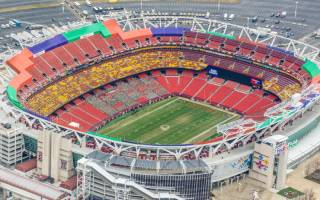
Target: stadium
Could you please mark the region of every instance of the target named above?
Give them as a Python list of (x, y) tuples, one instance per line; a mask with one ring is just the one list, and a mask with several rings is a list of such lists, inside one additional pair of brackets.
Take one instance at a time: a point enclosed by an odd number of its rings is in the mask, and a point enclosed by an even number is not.
[[(304, 117), (319, 101), (319, 83), (320, 71), (315, 60), (319, 50), (313, 46), (277, 35), (270, 34), (265, 38), (261, 38), (257, 30), (214, 20), (201, 18), (169, 16), (142, 17), (124, 19), (116, 18), (90, 24), (83, 24), (76, 28), (39, 42), (16, 53), (5, 62), (12, 74), (7, 80), (2, 97), (2, 109), (17, 123), (47, 134), (53, 132), (70, 141), (73, 148), (85, 148), (88, 153), (77, 158), (73, 149), (73, 160), (77, 159), (77, 199), (210, 199), (212, 187), (220, 185), (220, 181), (231, 178), (239, 179), (251, 166), (253, 144), (291, 126)], [(294, 142), (304, 135), (294, 133), (288, 136), (288, 143)], [(37, 150), (35, 154), (39, 163), (43, 160), (43, 152)], [(293, 166), (300, 162), (303, 154), (288, 163)], [(286, 45), (279, 48), (279, 44)]]

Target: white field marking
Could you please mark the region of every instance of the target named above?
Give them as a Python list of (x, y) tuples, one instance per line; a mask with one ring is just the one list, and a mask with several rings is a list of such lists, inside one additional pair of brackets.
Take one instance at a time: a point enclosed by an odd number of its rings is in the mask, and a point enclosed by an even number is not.
[(109, 135), (115, 131), (123, 127), (133, 123), (134, 122), (148, 115), (153, 113), (154, 112), (159, 110), (169, 105), (178, 100), (179, 100), (179, 98), (175, 98), (177, 99), (172, 100), (165, 104), (157, 108), (142, 115), (133, 119), (134, 120), (129, 120), (125, 123), (112, 130), (107, 132), (107, 135)]
[(199, 134), (198, 134), (192, 138), (191, 138), (183, 143), (189, 143), (198, 138), (199, 137), (203, 136), (204, 135), (215, 128), (219, 125), (225, 123), (223, 122), (227, 122), (227, 121), (232, 119), (238, 116), (233, 116), (229, 118), (228, 118), (223, 121), (222, 121), (215, 125), (205, 130)]
[(233, 116), (239, 116), (238, 114), (231, 112), (227, 110), (222, 109), (218, 107), (213, 106), (209, 104), (202, 102), (200, 102), (196, 101), (181, 97), (178, 98), (180, 99), (194, 103), (204, 106), (211, 108), (213, 110), (219, 110), (219, 111), (227, 113)]
[(160, 128), (162, 131), (166, 131), (170, 129), (170, 126), (168, 125), (161, 125)]

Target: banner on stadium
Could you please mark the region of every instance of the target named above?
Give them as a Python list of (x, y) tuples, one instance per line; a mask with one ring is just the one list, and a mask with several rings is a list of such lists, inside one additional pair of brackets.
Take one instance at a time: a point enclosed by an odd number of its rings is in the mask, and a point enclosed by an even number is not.
[(226, 80), (230, 80), (236, 82), (246, 85), (251, 86), (255, 88), (261, 88), (262, 86), (262, 81), (256, 78), (250, 77), (250, 76), (239, 73), (225, 69), (220, 68), (213, 66), (209, 66), (206, 68), (208, 75), (210, 75), (213, 77), (217, 77), (222, 78)]
[(213, 67), (209, 67), (211, 68), (208, 68), (208, 74), (209, 74), (215, 77), (218, 77), (218, 70)]
[(257, 85), (261, 86), (262, 84), (262, 82), (261, 81), (257, 79), (251, 78), (250, 83), (253, 85)]

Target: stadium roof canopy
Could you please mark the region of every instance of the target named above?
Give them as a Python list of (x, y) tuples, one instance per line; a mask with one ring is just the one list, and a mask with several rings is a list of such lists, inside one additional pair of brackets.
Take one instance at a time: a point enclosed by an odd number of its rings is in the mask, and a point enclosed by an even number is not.
[(144, 160), (125, 157), (106, 153), (96, 150), (87, 155), (86, 158), (88, 159), (97, 161), (102, 164), (103, 163), (108, 166), (118, 166), (130, 168), (134, 170), (155, 170), (159, 171), (163, 170), (170, 171), (170, 170), (175, 171), (189, 172), (194, 171), (204, 171), (208, 169), (208, 165), (202, 160), (165, 160)]

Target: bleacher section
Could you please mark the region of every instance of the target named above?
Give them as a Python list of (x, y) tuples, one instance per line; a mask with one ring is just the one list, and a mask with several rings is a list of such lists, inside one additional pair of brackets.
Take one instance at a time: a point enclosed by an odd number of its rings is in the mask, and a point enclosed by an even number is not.
[(179, 67), (189, 69), (202, 69), (207, 66), (204, 63), (200, 62), (185, 60), (181, 60), (176, 55), (180, 53), (177, 51), (152, 51), (150, 52), (144, 52), (126, 57), (121, 57), (121, 59), (116, 59), (105, 62), (101, 64), (92, 66), (70, 76), (66, 76), (54, 84), (50, 85), (46, 88), (38, 93), (30, 97), (27, 101), (26, 107), (42, 115), (47, 116), (63, 105), (83, 94), (93, 89), (103, 85), (111, 81), (120, 79), (130, 75), (153, 69), (168, 67), (174, 68)]
[(225, 80), (218, 78), (213, 78), (207, 75), (206, 71), (197, 72), (189, 70), (179, 72), (175, 69), (168, 69), (164, 70), (155, 70), (117, 81), (116, 81), (94, 90), (66, 105), (50, 116), (53, 121), (64, 126), (83, 131), (92, 131), (97, 129), (104, 124), (125, 113), (149, 103), (171, 96), (180, 96), (199, 101), (207, 102), (209, 104), (230, 110), (259, 121), (264, 119), (264, 115), (265, 110), (275, 105), (275, 101), (276, 97), (272, 94), (266, 95), (264, 91), (240, 84), (229, 80)]
[(189, 71), (185, 71), (180, 74), (167, 70), (166, 74), (164, 74), (159, 71), (153, 71), (152, 74), (158, 80), (160, 84), (174, 94), (200, 101), (204, 101), (210, 104), (228, 109), (237, 112), (246, 116), (257, 120), (261, 120), (264, 118), (263, 114), (266, 109), (275, 105), (276, 105), (276, 97), (271, 94), (266, 95), (262, 90), (256, 89), (228, 80), (227, 81), (219, 78), (211, 78), (203, 72), (195, 76), (196, 73)]
[[(143, 51), (132, 55), (122, 57), (92, 66), (70, 76), (65, 77), (53, 85), (49, 86), (45, 89), (27, 99), (26, 107), (40, 114), (47, 116), (60, 107), (71, 100), (87, 92), (108, 82), (126, 77), (129, 75), (139, 73), (150, 70), (160, 68), (174, 68), (199, 69), (206, 67), (206, 63), (220, 68), (229, 70), (263, 80), (263, 84), (264, 88), (278, 95), (281, 100), (286, 100), (293, 94), (298, 92), (301, 88), (300, 84), (296, 81), (286, 76), (280, 75), (276, 72), (268, 69), (264, 69), (257, 66), (218, 55), (203, 55), (196, 51), (192, 51), (172, 48), (171, 50), (153, 50), (151, 49), (147, 52)], [(171, 93), (184, 87), (184, 82), (189, 81), (190, 77), (186, 74), (179, 79), (179, 84), (174, 88), (167, 88)], [(184, 94), (190, 96), (194, 91), (191, 86)], [(201, 84), (201, 80), (195, 80), (191, 85)], [(219, 101), (223, 96), (209, 100), (213, 102)], [(170, 78), (165, 81), (177, 81), (174, 79)], [(73, 86), (80, 85), (80, 87), (72, 88)], [(62, 91), (70, 91), (70, 93), (66, 93)], [(50, 53), (49, 52), (42, 55), (44, 56)], [(39, 71), (37, 77), (41, 76)], [(50, 102), (43, 101), (43, 98)], [(37, 57), (38, 60), (42, 58)]]
[(78, 99), (69, 104), (65, 105), (64, 108), (60, 109), (51, 116), (53, 121), (67, 127), (74, 128), (83, 131), (89, 131), (95, 129), (104, 122), (109, 121), (118, 116), (135, 108), (141, 107), (143, 105), (169, 95), (169, 92), (159, 84), (157, 80), (145, 74), (140, 74), (140, 77), (128, 78), (125, 80), (106, 85), (101, 89), (96, 89), (90, 94), (86, 94), (83, 99)]
[[(261, 80), (263, 84), (263, 89), (271, 92), (278, 96), (282, 101), (288, 100), (294, 93), (298, 93), (308, 85), (319, 73), (315, 73), (313, 69), (317, 67), (307, 62), (295, 57), (292, 53), (241, 38), (214, 32), (204, 33), (194, 32), (187, 28), (176, 28), (172, 27), (162, 28), (141, 29), (128, 32), (124, 32), (115, 20), (107, 20), (107, 21), (90, 25), (56, 36), (23, 51), (7, 61), (8, 65), (19, 74), (10, 83), (7, 91), (10, 101), (20, 108), (24, 108), (43, 116), (49, 116), (65, 125), (74, 120), (81, 126), (77, 127), (82, 130), (87, 130), (99, 123), (96, 118), (83, 112), (88, 110), (80, 110), (74, 102), (81, 100), (81, 106), (91, 106), (93, 111), (99, 113), (99, 119), (108, 119), (136, 102), (145, 103), (151, 98), (159, 94), (138, 95), (137, 91), (129, 91), (128, 96), (124, 95), (132, 86), (125, 82), (117, 82), (116, 86), (108, 84), (116, 80), (125, 78), (134, 74), (157, 69), (172, 68), (172, 70), (167, 70), (165, 75), (160, 71), (153, 71), (152, 75), (168, 93), (204, 101), (209, 103), (228, 108), (252, 117), (259, 116), (265, 109), (263, 105), (269, 107), (274, 104), (274, 96), (265, 97), (247, 86), (217, 78), (207, 77), (205, 73), (196, 73), (186, 70), (179, 72), (175, 68), (202, 70), (209, 65), (249, 76)], [(98, 105), (93, 105), (94, 97), (98, 98), (100, 102), (99, 106), (107, 104), (103, 110), (95, 109)], [(141, 81), (148, 81), (143, 78), (136, 78), (127, 81), (139, 85)], [(118, 95), (115, 102), (108, 102), (115, 97), (111, 94), (114, 89)], [(107, 97), (100, 96), (109, 89)], [(82, 119), (78, 117), (80, 113), (84, 115)], [(105, 85), (103, 89), (96, 89)], [(237, 102), (233, 99), (242, 99)], [(50, 115), (55, 112), (56, 116)]]

